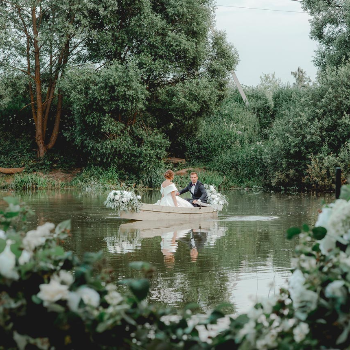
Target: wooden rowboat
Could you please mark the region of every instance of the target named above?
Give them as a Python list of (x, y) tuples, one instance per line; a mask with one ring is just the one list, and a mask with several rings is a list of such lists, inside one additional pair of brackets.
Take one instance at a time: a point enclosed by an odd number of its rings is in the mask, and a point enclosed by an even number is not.
[(120, 217), (124, 219), (136, 220), (169, 221), (167, 220), (173, 221), (180, 220), (181, 222), (186, 221), (198, 220), (205, 219), (213, 219), (217, 218), (218, 213), (214, 208), (208, 205), (200, 207), (187, 208), (179, 207), (162, 206), (158, 205), (150, 204), (142, 204), (139, 212), (121, 212)]

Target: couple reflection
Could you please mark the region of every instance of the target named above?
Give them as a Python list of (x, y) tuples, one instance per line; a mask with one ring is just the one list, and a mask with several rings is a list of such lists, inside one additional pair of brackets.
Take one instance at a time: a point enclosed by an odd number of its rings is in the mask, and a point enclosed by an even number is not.
[(198, 255), (198, 249), (203, 246), (206, 240), (206, 232), (199, 229), (188, 229), (186, 230), (178, 230), (165, 233), (161, 235), (161, 250), (163, 254), (164, 258), (164, 262), (167, 268), (172, 268), (175, 264), (175, 254), (178, 248), (179, 242), (182, 242), (190, 248), (190, 256), (191, 262), (196, 262)]

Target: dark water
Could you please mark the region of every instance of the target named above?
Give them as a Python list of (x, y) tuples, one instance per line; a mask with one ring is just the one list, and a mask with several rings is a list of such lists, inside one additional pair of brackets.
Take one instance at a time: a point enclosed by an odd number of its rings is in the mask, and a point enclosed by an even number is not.
[[(35, 212), (35, 217), (30, 217), (30, 227), (49, 221), (56, 224), (67, 219), (72, 219), (72, 237), (66, 241), (65, 248), (73, 251), (80, 256), (85, 252), (103, 251), (107, 266), (111, 268), (116, 280), (136, 276), (137, 272), (130, 269), (128, 264), (133, 261), (147, 261), (156, 267), (156, 273), (152, 283), (150, 301), (179, 307), (189, 302), (197, 302), (205, 313), (220, 303), (227, 302), (231, 304), (230, 312), (237, 313), (246, 311), (252, 303), (252, 299), (259, 296), (266, 297), (278, 292), (279, 287), (286, 285), (286, 279), (290, 274), (290, 263), (297, 240), (289, 241), (285, 238), (285, 231), (292, 226), (300, 226), (305, 223), (313, 225), (323, 201), (332, 202), (334, 196), (288, 195), (233, 191), (226, 192), (229, 202), (228, 207), (221, 212), (217, 220), (199, 224), (194, 222), (185, 224), (179, 223), (173, 227), (160, 227), (159, 223), (132, 223), (119, 219), (115, 212), (104, 207), (103, 203), (108, 193), (99, 194), (70, 191), (48, 192), (50, 191), (18, 194)], [(154, 203), (159, 197), (159, 191), (153, 191), (143, 194), (142, 199), (144, 203)], [(0, 191), (0, 198), (8, 194)]]

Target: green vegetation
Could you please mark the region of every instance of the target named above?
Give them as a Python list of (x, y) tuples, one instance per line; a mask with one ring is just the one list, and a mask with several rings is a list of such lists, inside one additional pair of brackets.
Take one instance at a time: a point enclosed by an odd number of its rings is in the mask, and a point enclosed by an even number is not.
[[(211, 0), (151, 1), (122, 1), (122, 7), (108, 1), (78, 1), (73, 5), (64, 1), (49, 1), (31, 9), (35, 16), (21, 15), (22, 2), (8, 1), (0, 7), (0, 128), (1, 137), (0, 167), (25, 167), (26, 173), (37, 172), (47, 173), (58, 169), (70, 172), (85, 169), (69, 186), (90, 186), (109, 188), (114, 182), (145, 187), (158, 187), (166, 167), (181, 170), (179, 166), (168, 166), (166, 157), (187, 158), (183, 168), (201, 168), (201, 179), (222, 187), (249, 187), (258, 186), (276, 190), (290, 188), (327, 191), (333, 189), (334, 166), (342, 166), (344, 182), (349, 174), (350, 152), (349, 86), (350, 68), (347, 37), (348, 27), (346, 4), (329, 4), (321, 0), (304, 0), (301, 5), (311, 14), (312, 37), (321, 43), (315, 62), (320, 68), (317, 80), (312, 83), (300, 66), (293, 74), (296, 82), (292, 85), (284, 84), (274, 75), (263, 75), (257, 87), (244, 87), (249, 102), (246, 106), (229, 78), (238, 63), (238, 54), (213, 24), (213, 4)], [(27, 178), (22, 175), (19, 187), (39, 187), (28, 177), (28, 185), (20, 184)], [(35, 62), (49, 62), (35, 70)], [(9, 187), (8, 181), (2, 181), (2, 187)], [(179, 178), (179, 183), (186, 183), (186, 179)]]

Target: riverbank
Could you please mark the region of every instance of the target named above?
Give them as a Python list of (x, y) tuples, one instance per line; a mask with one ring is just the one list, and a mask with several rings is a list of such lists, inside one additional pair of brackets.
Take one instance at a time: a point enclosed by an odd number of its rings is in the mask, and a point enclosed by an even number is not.
[[(25, 190), (66, 189), (68, 188), (105, 190), (119, 188), (149, 189), (158, 187), (163, 180), (162, 174), (164, 169), (157, 171), (153, 182), (158, 185), (152, 186), (145, 184), (142, 180), (135, 177), (123, 177), (114, 169), (105, 169), (97, 167), (91, 167), (87, 168), (73, 168), (69, 170), (63, 170), (57, 169), (45, 172), (36, 171), (13, 174), (0, 174), (0, 189), (7, 190)], [(175, 181), (178, 187), (184, 187), (188, 184), (190, 172), (195, 171), (198, 173), (200, 180), (204, 183), (212, 184), (221, 189), (239, 189), (243, 187), (233, 183), (223, 175), (218, 172), (205, 169), (204, 167), (194, 166), (188, 166), (186, 167), (176, 167), (173, 169), (176, 174)]]

